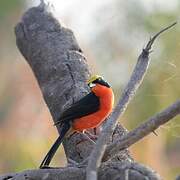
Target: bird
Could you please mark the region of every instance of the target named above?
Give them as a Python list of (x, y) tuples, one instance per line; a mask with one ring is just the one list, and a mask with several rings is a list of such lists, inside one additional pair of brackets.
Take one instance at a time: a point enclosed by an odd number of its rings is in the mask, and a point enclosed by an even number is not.
[(102, 122), (109, 116), (112, 111), (114, 102), (114, 94), (112, 89), (110, 85), (105, 81), (103, 77), (98, 75), (94, 75), (89, 79), (87, 83), (90, 89), (90, 92), (81, 99), (73, 104), (72, 104), (70, 108), (66, 109), (61, 115), (55, 124), (56, 126), (60, 126), (61, 127), (61, 131), (58, 138), (57, 139), (52, 146), (49, 151), (44, 158), (40, 165), (40, 168), (48, 168), (50, 163), (58, 148), (63, 141), (65, 137), (69, 137), (67, 136), (73, 133), (71, 132), (82, 132), (85, 130), (96, 128), (101, 125)]

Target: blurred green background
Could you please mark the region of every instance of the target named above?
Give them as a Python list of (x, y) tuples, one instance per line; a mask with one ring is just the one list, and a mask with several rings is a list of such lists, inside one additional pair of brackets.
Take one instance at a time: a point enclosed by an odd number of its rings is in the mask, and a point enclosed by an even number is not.
[[(52, 0), (56, 16), (67, 26), (73, 30), (88, 60), (90, 66), (93, 73), (97, 73), (103, 75), (112, 85), (115, 91), (116, 99), (118, 99), (124, 86), (125, 86), (138, 56), (150, 37), (152, 35), (163, 27), (179, 20), (180, 14), (180, 2), (176, 0), (169, 1), (155, 0), (140, 1), (130, 0), (125, 1), (121, 0), (99, 0), (98, 2), (85, 0), (73, 0), (65, 2), (60, 0)], [(21, 17), (24, 11), (29, 7), (38, 3), (30, 0), (25, 1), (21, 0), (0, 0), (0, 155), (0, 173), (12, 172), (37, 167), (50, 146), (53, 142), (57, 135), (56, 129), (53, 127), (51, 117), (47, 108), (43, 100), (38, 86), (30, 68), (19, 52), (15, 44), (14, 27)], [(131, 130), (146, 119), (177, 100), (180, 96), (180, 27), (179, 23), (175, 28), (163, 34), (155, 43), (151, 57), (152, 61), (144, 81), (124, 116), (120, 121), (127, 129)], [(151, 167), (161, 174), (166, 179), (174, 179), (180, 172), (180, 117), (176, 117), (172, 121), (158, 129), (158, 136), (150, 135), (130, 148), (131, 153), (136, 160)], [(61, 147), (52, 165), (63, 165), (66, 163), (62, 147)]]

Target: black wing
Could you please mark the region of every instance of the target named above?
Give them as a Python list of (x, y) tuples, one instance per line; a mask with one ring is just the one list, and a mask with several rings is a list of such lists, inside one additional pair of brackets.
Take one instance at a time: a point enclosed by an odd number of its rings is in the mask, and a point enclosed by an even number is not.
[(84, 117), (82, 116), (88, 115), (95, 112), (99, 110), (100, 106), (100, 102), (98, 97), (93, 93), (92, 92), (90, 93), (72, 105), (69, 109), (65, 110), (61, 116), (58, 120), (56, 124), (55, 122), (56, 125), (60, 123), (60, 124), (65, 122), (68, 121), (72, 121), (77, 118)]

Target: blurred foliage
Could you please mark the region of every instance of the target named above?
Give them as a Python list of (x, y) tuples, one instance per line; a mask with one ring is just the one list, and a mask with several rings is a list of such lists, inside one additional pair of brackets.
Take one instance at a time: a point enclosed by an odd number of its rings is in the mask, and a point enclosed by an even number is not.
[(0, 20), (1, 20), (9, 15), (12, 11), (18, 7), (20, 7), (22, 4), (23, 0), (0, 0)]
[[(23, 0), (0, 0), (0, 34), (1, 38), (0, 51), (0, 126), (0, 148), (1, 157), (0, 160), (0, 172), (17, 171), (38, 166), (44, 154), (46, 153), (56, 136), (55, 128), (52, 125), (51, 117), (42, 99), (41, 93), (29, 67), (25, 62), (15, 46), (15, 39), (13, 35), (13, 27), (22, 15), (21, 11), (25, 9)], [(129, 0), (125, 1), (112, 0), (108, 5), (104, 6), (92, 15), (94, 19), (93, 37), (91, 31), (89, 40), (84, 48), (94, 72), (101, 74), (111, 83), (115, 91), (116, 99), (118, 99), (123, 88), (126, 84), (138, 56), (148, 40), (150, 36), (157, 32), (163, 27), (179, 19), (180, 3), (171, 10), (161, 7), (153, 7), (148, 9), (142, 1)], [(143, 83), (127, 110), (124, 116), (120, 121), (126, 128), (132, 129), (140, 123), (169, 105), (180, 97), (180, 88), (179, 84), (180, 74), (180, 50), (180, 26), (179, 25), (163, 34), (155, 43), (151, 57), (152, 60), (147, 74)], [(147, 164), (158, 172), (166, 179), (174, 179), (176, 175), (180, 173), (180, 118), (177, 117), (169, 123), (163, 126), (157, 131), (158, 137), (150, 135), (130, 149), (135, 159), (140, 162)], [(65, 159), (61, 148), (54, 162), (61, 165), (65, 163)]]

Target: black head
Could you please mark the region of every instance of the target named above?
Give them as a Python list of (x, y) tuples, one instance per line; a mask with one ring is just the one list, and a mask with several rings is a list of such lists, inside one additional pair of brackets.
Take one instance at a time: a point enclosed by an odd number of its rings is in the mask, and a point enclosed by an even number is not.
[(97, 75), (93, 77), (89, 80), (88, 84), (91, 88), (92, 86), (91, 85), (95, 84), (93, 85), (98, 84), (105, 86), (109, 88), (111, 87), (101, 76), (97, 76)]

